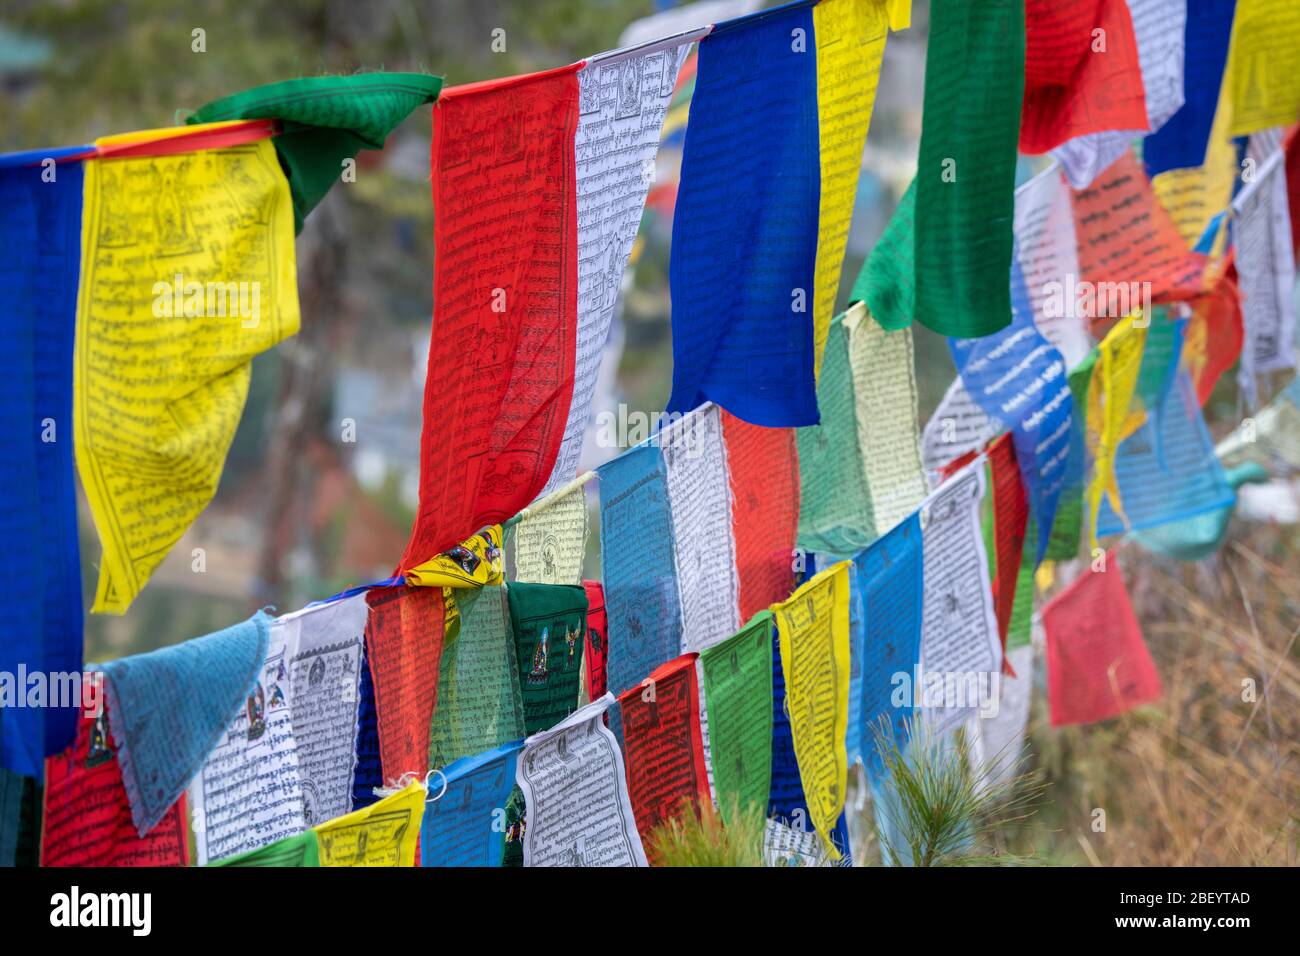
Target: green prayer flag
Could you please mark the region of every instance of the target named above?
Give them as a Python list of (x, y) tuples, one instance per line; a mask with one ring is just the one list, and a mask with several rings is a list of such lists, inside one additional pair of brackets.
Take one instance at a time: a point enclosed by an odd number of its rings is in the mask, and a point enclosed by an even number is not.
[(457, 621), (447, 628), (439, 671), (437, 701), (430, 728), (429, 768), (438, 770), (463, 757), (474, 755), (525, 736), (519, 676), (503, 586), (474, 589), (445, 589), (446, 601), (455, 607)]
[(318, 841), (314, 831), (309, 830), (294, 836), (287, 837), (260, 848), (230, 857), (209, 862), (207, 866), (260, 867), (319, 867)]
[(940, 334), (962, 338), (983, 337), (1004, 328), (1011, 322), (1010, 285), (1016, 168), (1024, 74), (1025, 29), (1023, 0), (932, 0), (918, 173), (854, 287), (851, 299), (864, 301), (884, 328), (902, 328), (914, 318)]
[(772, 749), (772, 680), (773, 660), (772, 637), (773, 616), (770, 611), (760, 611), (735, 635), (700, 653), (707, 713), (714, 784), (724, 822), (732, 825), (734, 812), (752, 808), (765, 815), (769, 799)]
[(300, 78), (261, 86), (208, 103), (187, 119), (189, 124), (245, 119), (275, 119), (282, 122), (282, 132), (275, 137), (274, 144), (291, 189), (296, 231), (301, 231), (303, 220), (342, 175), (344, 160), (354, 158), (361, 149), (382, 149), (386, 138), (418, 105), (435, 101), (442, 86), (442, 77), (417, 73), (378, 73)]
[(1017, 576), (1015, 593), (1007, 631), (1006, 650), (1010, 651), (1030, 643), (1035, 582), (1034, 578), (1037, 560), (1037, 523), (1031, 514), (1028, 521), (1022, 552), (1022, 557)]
[(580, 675), (586, 638), (587, 597), (583, 586), (511, 582), (508, 586), (509, 609), (522, 695), (525, 733), (529, 735), (550, 729), (577, 709)]
[(856, 417), (856, 399), (849, 354), (848, 334), (841, 314), (830, 325), (817, 392), (821, 424), (797, 428), (796, 435), (800, 476), (800, 506), (797, 542), (799, 547), (812, 552), (850, 556), (875, 540), (875, 523), (861, 450)]

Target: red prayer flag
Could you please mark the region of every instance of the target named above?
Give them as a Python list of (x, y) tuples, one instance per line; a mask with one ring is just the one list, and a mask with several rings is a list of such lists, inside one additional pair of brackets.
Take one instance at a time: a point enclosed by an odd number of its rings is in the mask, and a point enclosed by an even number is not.
[(588, 580), (583, 582), (588, 602), (586, 646), (585, 653), (588, 699), (594, 701), (603, 696), (607, 691), (606, 660), (608, 648), (608, 629), (603, 586), (600, 581)]
[(539, 494), (552, 472), (565, 429), (573, 389), (577, 311), (577, 238), (575, 134), (578, 118), (577, 64), (556, 70), (445, 89), (433, 109), (432, 185), (435, 219), (434, 314), (424, 398), (419, 511), (399, 569), (402, 573), (459, 543), (481, 528), (516, 514)]
[(372, 588), (365, 597), (370, 609), (365, 631), (366, 649), (373, 684), (383, 781), (390, 784), (409, 772), (423, 778), (428, 770), (430, 727), (435, 708), (444, 635), (445, 613), (442, 589), (437, 587)]
[(789, 597), (795, 584), (791, 557), (796, 544), (799, 515), (799, 469), (795, 432), (793, 428), (772, 428), (751, 424), (723, 410), (722, 419), (732, 500), (732, 522), (739, 587), (739, 620), (746, 621), (757, 612)]
[(1142, 165), (1130, 151), (1122, 155), (1086, 189), (1072, 191), (1080, 277), (1077, 304), (1081, 314), (1093, 319), (1093, 333), (1099, 337), (1127, 313), (1149, 304), (1191, 300), (1201, 294), (1206, 257), (1191, 250), (1154, 192)]
[(1114, 551), (1106, 556), (1105, 571), (1087, 571), (1042, 608), (1042, 618), (1046, 636), (1048, 692), (1052, 726), (1097, 722), (1119, 715), (1139, 705), (1158, 699), (1162, 691), (1158, 674), (1142, 637)]
[(104, 709), (98, 717), (80, 716), (73, 746), (47, 760), (41, 862), (43, 866), (184, 866), (189, 862), (184, 793), (148, 834), (141, 838), (136, 831)]
[(1149, 125), (1137, 42), (1126, 0), (1025, 0), (1025, 79), (1020, 138), (1021, 152), (1042, 154), (1078, 136), (1110, 130), (1146, 131)]
[(643, 683), (624, 692), (619, 698), (624, 734), (624, 754), (632, 809), (641, 838), (647, 841), (652, 831), (666, 821), (677, 818), (689, 800), (697, 809), (711, 800), (704, 758), (702, 735), (699, 722), (699, 698), (696, 670), (697, 653), (691, 652), (659, 666)]
[(1015, 597), (1028, 519), (1028, 505), (1011, 433), (1007, 432), (993, 440), (987, 448), (992, 477), (995, 554), (995, 571), (993, 583), (995, 611), (1004, 654), (1003, 661), (1004, 670), (1014, 676), (1005, 654), (1008, 629)]
[(1210, 291), (1196, 299), (1192, 304), (1192, 315), (1184, 335), (1184, 356), (1201, 406), (1207, 402), (1219, 377), (1236, 363), (1242, 349), (1244, 329), (1234, 252), (1229, 252), (1226, 268)]

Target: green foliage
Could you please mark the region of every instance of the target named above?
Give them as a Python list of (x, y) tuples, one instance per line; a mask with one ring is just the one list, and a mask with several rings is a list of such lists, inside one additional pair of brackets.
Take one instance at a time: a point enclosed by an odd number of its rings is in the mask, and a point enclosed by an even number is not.
[(877, 747), (888, 775), (880, 789), (881, 805), (878, 809), (886, 824), (876, 828), (882, 860), (891, 865), (940, 866), (987, 865), (1027, 865), (1030, 858), (995, 852), (991, 847), (991, 836), (999, 827), (1030, 818), (1047, 789), (1037, 772), (1001, 779), (994, 772), (999, 754), (975, 766), (964, 734), (941, 738), (932, 735), (918, 722), (912, 726), (908, 744), (900, 745), (889, 728), (874, 727)]
[(653, 865), (669, 867), (757, 867), (763, 865), (762, 845), (766, 822), (763, 809), (752, 804), (729, 815), (733, 822), (728, 826), (718, 811), (711, 804), (699, 811), (692, 805), (684, 807), (678, 818), (666, 821), (652, 832), (646, 842), (647, 854)]

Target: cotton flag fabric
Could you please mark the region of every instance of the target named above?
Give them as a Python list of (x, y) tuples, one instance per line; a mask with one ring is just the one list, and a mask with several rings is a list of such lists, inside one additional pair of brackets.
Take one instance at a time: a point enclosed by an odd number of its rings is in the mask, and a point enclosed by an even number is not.
[(914, 510), (927, 493), (921, 457), (912, 329), (886, 330), (859, 304), (846, 311), (843, 321), (848, 334), (849, 362), (852, 376), (859, 450), (862, 456), (875, 534), (885, 533)]
[(1170, 169), (1200, 166), (1205, 159), (1207, 142), (1214, 119), (1232, 34), (1236, 0), (1197, 0), (1190, 4), (1185, 26), (1184, 53), (1184, 103), (1159, 130), (1143, 141), (1143, 158), (1148, 174), (1153, 177)]
[(891, 741), (901, 749), (906, 745), (908, 725), (914, 711), (912, 694), (896, 700), (894, 674), (915, 675), (919, 661), (923, 602), (923, 537), (919, 513), (913, 513), (855, 558), (855, 571), (863, 598), (864, 621), (861, 654), (860, 750), (870, 778), (877, 781), (885, 774), (879, 744), (888, 747)]
[(588, 600), (588, 609), (584, 666), (586, 681), (586, 702), (599, 699), (606, 693), (606, 663), (608, 655), (608, 622), (603, 584), (599, 581), (588, 580), (582, 583)]
[[(0, 204), (5, 211), (0, 227), (0, 296), (6, 304), (0, 322), (6, 347), (0, 355), (0, 428), (7, 437), (0, 448), (0, 568), (9, 610), (0, 629), (0, 672), (17, 675), (21, 665), (31, 672), (80, 674), (82, 667), (82, 610), (73, 451), (72, 384), (77, 285), (80, 265), (83, 165), (77, 161), (61, 162), (51, 168), (55, 178), (47, 182), (39, 156), (20, 164), (13, 158), (0, 156)], [(40, 777), (45, 758), (71, 746), (78, 722), (75, 708), (0, 707), (0, 766), (29, 777)]]
[(145, 834), (137, 833), (127, 799), (119, 760), (114, 751), (107, 710), (97, 715), (83, 715), (79, 718), (75, 743), (68, 750), (49, 759), (45, 768), (45, 795), (41, 847), (41, 866), (184, 866), (188, 860), (184, 796), (178, 798)]
[(1020, 136), (1021, 150), (1029, 154), (1044, 153), (1078, 136), (1112, 130), (1146, 131), (1148, 124), (1142, 72), (1133, 20), (1126, 0), (1086, 0), (1065, 4), (1047, 0), (1025, 0), (1026, 53), (1025, 58), (1025, 94)]
[[(96, 160), (86, 164), (81, 277), (78, 305), (73, 394), (77, 464), (103, 550), (93, 612), (123, 613), (162, 560), (212, 498), (247, 395), (252, 357), (297, 332), (299, 321), (290, 192), (269, 139), (224, 148)], [(96, 142), (101, 149), (112, 149), (115, 138)]]
[(424, 787), (418, 783), (413, 783), (366, 808), (358, 810), (316, 827), (320, 865), (328, 867), (410, 867), (416, 865), (416, 855), (422, 817), (427, 797)]
[(516, 779), (529, 809), (528, 824), (523, 836), (523, 866), (643, 867), (648, 864), (629, 801), (623, 757), (615, 736), (605, 725), (604, 718), (615, 699), (608, 694), (575, 712), (553, 728), (529, 737), (517, 760)]
[(601, 467), (601, 547), (608, 625), (609, 654), (606, 664), (608, 690), (621, 694), (660, 664), (678, 655), (681, 642), (681, 606), (676, 575), (672, 517), (664, 465), (659, 448), (642, 444)]
[[(862, 151), (887, 31), (885, 5), (828, 0), (819, 5), (801, 1), (721, 23), (702, 41), (674, 221), (670, 279), (674, 309), (674, 375), (669, 411), (685, 412), (711, 399), (747, 422), (774, 427), (814, 424), (818, 419), (815, 389), (820, 354), (832, 313)], [(752, 242), (736, 243), (736, 235), (752, 236)]]
[(177, 800), (223, 734), (236, 708), (244, 705), (256, 683), (268, 650), (270, 619), (261, 611), (246, 621), (198, 639), (102, 664), (110, 708), (110, 727), (133, 819), (140, 835), (149, 832)]
[(841, 857), (831, 835), (843, 809), (847, 782), (847, 754), (845, 746), (847, 727), (849, 664), (849, 579), (851, 562), (842, 562), (827, 569), (799, 588), (787, 601), (774, 606), (794, 748), (811, 818), (832, 860)]
[(655, 669), (638, 685), (619, 696), (630, 801), (643, 844), (649, 841), (656, 828), (687, 813), (698, 813), (711, 802), (699, 716), (700, 702), (695, 653), (687, 653)]
[(799, 467), (795, 431), (788, 428), (770, 428), (752, 425), (724, 410), (721, 415), (730, 485), (732, 534), (735, 545), (739, 616), (743, 621), (788, 596), (794, 587), (793, 556), (799, 521)]
[(1135, 707), (1158, 699), (1162, 692), (1160, 679), (1144, 641), (1114, 552), (1106, 555), (1104, 570), (1088, 570), (1041, 609), (1046, 638), (1048, 698), (1052, 726), (1091, 723), (1112, 718)]
[(580, 676), (586, 642), (587, 596), (582, 585), (550, 585), (513, 582), (507, 590), (514, 649), (519, 669), (525, 733), (534, 733), (554, 726), (577, 709)]
[(1224, 80), (1233, 104), (1232, 136), (1241, 136), (1269, 127), (1293, 124), (1300, 113), (1300, 9), (1285, 0), (1238, 0)]
[(849, 333), (842, 317), (832, 323), (828, 339), (826, 359), (818, 389), (821, 423), (796, 430), (800, 467), (799, 524), (798, 544), (803, 550), (850, 556), (869, 544), (875, 537), (875, 523), (859, 431), (855, 387), (849, 352)]
[(454, 761), (507, 743), (524, 736), (524, 717), (518, 662), (516, 658), (505, 589), (499, 586), (473, 591), (458, 591), (446, 599), (456, 607), (456, 624), (447, 626), (438, 677), (437, 703), (429, 731), (429, 769), (442, 769)]
[(317, 837), (314, 831), (307, 831), (297, 835), (285, 838), (253, 851), (222, 859), (209, 862), (209, 866), (255, 867), (319, 867), (319, 850)]
[(425, 385), (419, 504), (413, 534), (399, 565), (404, 572), (457, 544), (478, 529), (513, 516), (540, 494), (550, 477), (563, 439), (573, 392), (578, 273), (574, 135), (580, 114), (577, 65), (545, 72), (446, 89), (433, 110), (432, 171), (435, 245), (433, 326)]
[(455, 866), (500, 867), (506, 838), (504, 831), (498, 824), (499, 808), (504, 808), (514, 785), (517, 756), (524, 742), (518, 740), (454, 762), (431, 779), (429, 799), (423, 813), (420, 846), (420, 866)]
[(361, 149), (381, 150), (388, 135), (420, 105), (436, 100), (443, 78), (426, 74), (377, 72), (342, 76), (305, 77), (256, 87), (206, 104), (185, 120), (191, 124), (243, 119), (277, 119), (283, 127), (274, 144), (290, 186), (296, 231), (301, 231), (305, 218), (343, 174), (345, 162), (354, 158)]
[(736, 813), (765, 812), (769, 801), (772, 752), (772, 613), (766, 610), (758, 612), (736, 635), (700, 653), (710, 738), (710, 755), (719, 808), (724, 820), (733, 825)]
[(446, 612), (441, 588), (400, 587), (371, 589), (362, 600), (368, 609), (364, 622), (367, 661), (375, 695), (378, 734), (383, 780), (394, 781), (409, 773), (422, 777), (428, 769), (430, 729), (437, 704), (438, 679), (444, 647)]
[(1188, 0), (1126, 0), (1136, 41), (1148, 126), (1088, 133), (1070, 140), (1052, 151), (1061, 161), (1072, 184), (1079, 188), (1085, 187), (1104, 169), (1129, 148), (1132, 139), (1159, 129), (1184, 104), (1184, 48)]
[(678, 73), (690, 43), (708, 32), (703, 28), (589, 58), (578, 73), (579, 113), (573, 143), (575, 155), (577, 289), (574, 381), (561, 446), (543, 493), (553, 492), (576, 475), (596, 382), (623, 279), (654, 174), (661, 129), (675, 90)]
[(584, 489), (579, 486), (545, 499), (522, 515), (514, 530), (516, 578), (521, 581), (546, 584), (576, 584), (580, 582), (586, 546), (587, 526), (587, 505)]

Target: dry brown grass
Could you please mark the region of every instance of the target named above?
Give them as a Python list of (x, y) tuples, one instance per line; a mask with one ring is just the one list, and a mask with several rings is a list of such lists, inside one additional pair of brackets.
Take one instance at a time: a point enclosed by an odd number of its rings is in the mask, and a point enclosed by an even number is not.
[[(1039, 823), (1032, 831), (1005, 835), (1009, 845), (1032, 850), (1044, 862), (1068, 864), (1168, 866), (1213, 865), (1294, 865), (1300, 862), (1300, 563), (1296, 529), (1256, 528), (1244, 535), (1239, 528), (1215, 557), (1196, 565), (1184, 565), (1125, 546), (1120, 556), (1134, 604), (1166, 691), (1160, 701), (1111, 721), (1084, 727), (1050, 729), (1041, 692), (1036, 697), (1030, 731), (1032, 759), (1052, 784)], [(1094, 809), (1106, 811), (1106, 831), (1093, 832)], [(1243, 680), (1255, 680), (1256, 701), (1243, 700)]]

